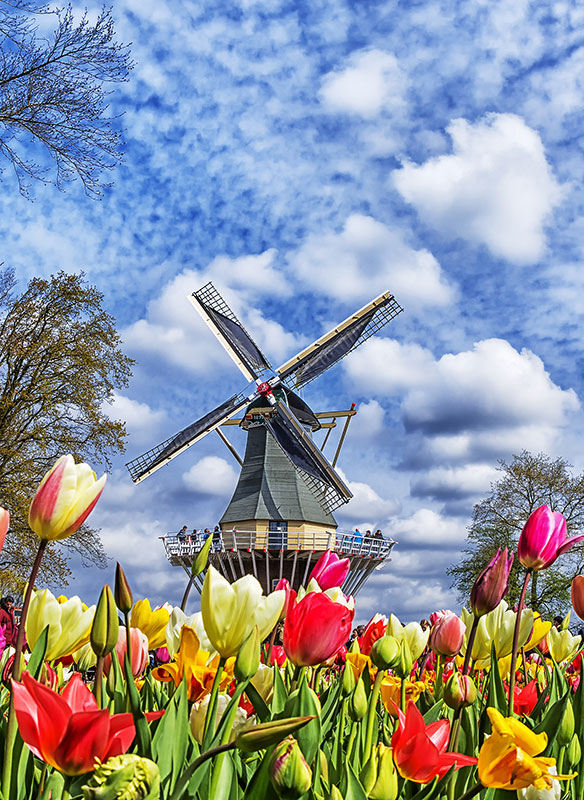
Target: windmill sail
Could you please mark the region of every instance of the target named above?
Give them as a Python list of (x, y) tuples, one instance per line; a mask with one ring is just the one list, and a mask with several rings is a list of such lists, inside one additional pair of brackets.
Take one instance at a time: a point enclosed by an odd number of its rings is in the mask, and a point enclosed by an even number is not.
[(249, 381), (256, 380), (266, 370), (272, 370), (271, 365), (222, 297), (212, 284), (208, 283), (188, 298), (214, 333), (242, 372)]
[(394, 318), (403, 310), (391, 294), (387, 292), (367, 305), (277, 369), (277, 373), (282, 381), (291, 388), (301, 388), (309, 383), (373, 335)]
[(139, 482), (227, 420), (250, 402), (250, 397), (238, 393), (172, 437), (126, 464), (132, 479), (135, 483)]
[(282, 401), (278, 406), (278, 412), (275, 416), (265, 420), (265, 425), (278, 444), (298, 471), (325, 511), (330, 513), (343, 504), (349, 501), (352, 496), (351, 492), (331, 466)]

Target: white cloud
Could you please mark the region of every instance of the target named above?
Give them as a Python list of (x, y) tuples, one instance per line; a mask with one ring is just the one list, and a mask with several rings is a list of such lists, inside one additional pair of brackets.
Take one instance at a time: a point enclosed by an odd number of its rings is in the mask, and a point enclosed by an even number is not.
[(332, 111), (356, 114), (368, 118), (376, 117), (381, 111), (390, 111), (402, 108), (405, 104), (405, 95), (408, 85), (407, 78), (394, 55), (374, 49), (361, 51), (351, 55), (345, 68), (339, 71), (333, 71), (324, 76), (320, 96), (325, 108)]
[(403, 344), (395, 340), (377, 336), (370, 339), (358, 348), (358, 352), (349, 355), (343, 362), (343, 366), (353, 385), (386, 396), (400, 395), (418, 385), (424, 385), (428, 378), (428, 371), (434, 368), (435, 360), (431, 351), (416, 344)]
[(328, 295), (343, 301), (364, 301), (389, 289), (400, 303), (404, 303), (414, 309), (429, 306), (444, 306), (453, 301), (454, 291), (442, 272), (439, 264), (429, 250), (414, 250), (405, 242), (401, 231), (389, 227), (369, 216), (354, 214), (347, 219), (344, 229), (339, 233), (330, 232), (310, 235), (299, 249), (289, 258), (292, 274), (308, 285)]
[(465, 119), (455, 119), (448, 128), (453, 144), (453, 154), (432, 159), (419, 166), (409, 163), (393, 173), (394, 184), (405, 200), (415, 206), (422, 219), (448, 237), (463, 238), (474, 243), (485, 244), (493, 254), (518, 264), (530, 264), (539, 260), (545, 252), (545, 226), (561, 197), (561, 190), (547, 161), (540, 135), (514, 114), (490, 114), (473, 125)]
[[(389, 520), (384, 533), (389, 535), (401, 545), (405, 555), (411, 545), (430, 547), (437, 545), (455, 547), (463, 544), (467, 534), (464, 522), (444, 517), (433, 510), (428, 508), (420, 508), (408, 518)], [(396, 554), (400, 551), (399, 547), (395, 550)]]
[(114, 393), (113, 403), (104, 403), (103, 410), (110, 419), (120, 419), (125, 421), (128, 433), (134, 444), (149, 442), (156, 437), (160, 425), (166, 418), (166, 411), (153, 411), (147, 403), (139, 402), (118, 393)]
[(190, 490), (199, 494), (223, 496), (228, 497), (232, 492), (239, 476), (232, 466), (225, 459), (215, 456), (207, 456), (202, 459), (192, 466), (182, 477), (184, 485)]
[(339, 515), (346, 519), (357, 522), (364, 528), (378, 527), (382, 520), (396, 513), (399, 508), (399, 502), (392, 500), (385, 500), (367, 483), (356, 481), (349, 481), (343, 471), (337, 467), (337, 471), (353, 494), (353, 499), (339, 511)]
[(464, 497), (470, 495), (481, 495), (487, 492), (492, 482), (496, 481), (499, 476), (497, 469), (493, 466), (488, 464), (468, 464), (460, 467), (439, 467), (429, 470), (424, 474), (413, 479), (411, 492), (412, 496), (427, 496), (439, 499), (450, 499), (454, 497)]

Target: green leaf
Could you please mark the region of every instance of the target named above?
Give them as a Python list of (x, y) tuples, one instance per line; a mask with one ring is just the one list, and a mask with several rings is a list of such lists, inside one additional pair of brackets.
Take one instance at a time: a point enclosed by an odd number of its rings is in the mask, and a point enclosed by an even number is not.
[[(253, 684), (249, 683), (246, 689), (246, 694), (249, 700), (252, 704), (260, 722), (268, 722), (271, 718), (271, 714), (270, 710), (261, 696), (254, 687)], [(273, 701), (272, 703), (272, 710), (273, 708)]]
[(163, 792), (169, 795), (173, 790), (176, 782), (184, 767), (189, 734), (188, 715), (188, 701), (185, 681), (183, 680), (167, 706), (165, 713), (159, 722), (152, 739), (152, 755), (159, 767)]
[(201, 549), (193, 561), (191, 569), (191, 577), (195, 578), (204, 571), (207, 565), (210, 550), (212, 543), (212, 535), (209, 533)]
[(269, 778), (269, 762), (274, 748), (270, 747), (266, 752), (259, 767), (256, 770), (244, 793), (243, 800), (279, 800), (278, 796), (273, 788)]
[(550, 706), (540, 723), (534, 728), (534, 732), (538, 734), (544, 732), (548, 735), (548, 744), (542, 756), (548, 757), (550, 753), (563, 717), (566, 706), (570, 699), (567, 692), (565, 696), (556, 701), (553, 705)]
[(143, 757), (151, 758), (151, 733), (146, 719), (141, 707), (139, 694), (133, 679), (130, 661), (126, 651), (124, 660), (127, 679), (126, 684), (128, 696), (136, 730), (136, 734), (138, 745), (138, 754)]
[(44, 663), (48, 640), (49, 626), (47, 625), (44, 629), (36, 642), (31, 654), (26, 670), (33, 678), (38, 679)]
[(424, 722), (427, 725), (433, 722), (437, 721), (441, 718), (444, 707), (444, 702), (441, 700), (439, 700), (430, 707), (423, 716)]
[(273, 694), (271, 705), (272, 713), (277, 714), (284, 710), (288, 697), (288, 693), (286, 689), (278, 666), (274, 665), (272, 668), (274, 671)]
[(311, 721), (298, 731), (295, 735), (304, 756), (309, 765), (311, 765), (318, 751), (320, 745), (321, 735), (320, 705), (316, 696), (308, 686), (306, 679), (303, 679), (299, 690), (298, 707), (298, 716), (310, 716), (315, 715), (316, 718)]
[(344, 800), (367, 800), (367, 796), (364, 791), (363, 787), (350, 764), (347, 764), (345, 777), (346, 779), (346, 788), (344, 794)]

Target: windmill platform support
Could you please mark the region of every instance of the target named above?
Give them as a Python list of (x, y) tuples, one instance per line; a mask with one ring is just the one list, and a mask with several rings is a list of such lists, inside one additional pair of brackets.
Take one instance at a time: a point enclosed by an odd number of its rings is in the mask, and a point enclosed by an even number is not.
[[(342, 588), (345, 594), (356, 595), (374, 570), (380, 569), (391, 560), (392, 549), (396, 543), (390, 539), (362, 536), (353, 532), (310, 530), (303, 526), (304, 530), (273, 531), (245, 530), (222, 531), (214, 540), (208, 561), (231, 583), (249, 573), (258, 579), (265, 593), (270, 593), (281, 578), (287, 578), (293, 589), (297, 590), (302, 585), (306, 585), (310, 572), (322, 554), (330, 549), (341, 558), (350, 558), (350, 569)], [(182, 566), (189, 577), (193, 560), (205, 541), (202, 536), (195, 540), (182, 540), (176, 535), (161, 536), (169, 562), (174, 566)], [(194, 584), (200, 593), (204, 579), (202, 574), (195, 579)]]

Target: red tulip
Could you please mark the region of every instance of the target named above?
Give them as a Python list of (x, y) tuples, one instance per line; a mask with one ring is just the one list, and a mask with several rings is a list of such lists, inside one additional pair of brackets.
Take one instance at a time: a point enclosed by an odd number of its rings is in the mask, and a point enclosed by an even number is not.
[(340, 559), (337, 554), (331, 550), (327, 550), (318, 560), (309, 577), (309, 580), (315, 578), (320, 588), (324, 591), (330, 588), (341, 586), (348, 574), (350, 563), (348, 558)]
[(276, 664), (279, 666), (283, 666), (286, 661), (286, 654), (283, 645), (273, 645), (270, 660), (270, 666)]
[(318, 592), (309, 592), (304, 598), (289, 609), (284, 625), (283, 644), (287, 656), (296, 666), (315, 666), (325, 661), (337, 652), (350, 636), (354, 611), (343, 604), (334, 602), (326, 594)]
[(572, 605), (577, 615), (582, 619), (584, 619), (584, 576), (580, 575), (575, 577), (572, 581), (571, 588), (571, 593)]
[(520, 689), (516, 684), (514, 688), (514, 708), (516, 713), (528, 716), (531, 714), (538, 700), (537, 688), (537, 684), (536, 680), (532, 680)]
[(457, 615), (450, 611), (440, 612), (440, 616), (436, 619), (436, 615), (432, 615), (435, 619), (428, 643), (431, 650), (437, 654), (448, 657), (453, 657), (459, 653), (463, 642), (466, 627), (462, 621)]
[(433, 780), (435, 776), (442, 777), (454, 764), (456, 769), (477, 763), (477, 758), (471, 757), (455, 752), (446, 752), (450, 734), (450, 722), (446, 718), (426, 725), (420, 712), (413, 702), (409, 702), (405, 715), (393, 702), (398, 718), (398, 726), (391, 740), (396, 767), (403, 778), (425, 784)]
[[(35, 680), (28, 673), (24, 673), (22, 683), (12, 681), (14, 706), (20, 734), (29, 748), (34, 754), (66, 775), (78, 775), (94, 770), (96, 757), (103, 761), (113, 756), (126, 753), (136, 735), (131, 712), (112, 715), (105, 709), (100, 711), (93, 695), (84, 684), (79, 673), (75, 673), (60, 695)], [(148, 720), (160, 718), (162, 711), (146, 713)]]
[(291, 587), (289, 581), (285, 578), (281, 578), (278, 582), (275, 587), (274, 591), (282, 590), (286, 592), (286, 597), (282, 611), (280, 615), (280, 620), (285, 619), (290, 605), (294, 603), (296, 599), (296, 592)]
[(476, 617), (481, 616), (493, 610), (498, 606), (508, 589), (508, 582), (513, 560), (513, 553), (508, 559), (508, 550), (506, 546), (503, 550), (499, 549), (491, 561), (479, 575), (472, 588), (470, 598), (471, 609)]
[(381, 638), (385, 634), (387, 627), (387, 618), (377, 613), (368, 623), (362, 636), (358, 638), (358, 642), (360, 653), (364, 655), (369, 655), (374, 642)]
[(584, 540), (584, 534), (567, 539), (567, 528), (565, 518), (558, 512), (554, 512), (546, 505), (542, 505), (530, 515), (520, 535), (518, 545), (518, 557), (521, 563), (525, 568), (537, 571), (547, 568), (554, 563), (558, 556), (569, 550), (577, 542)]

